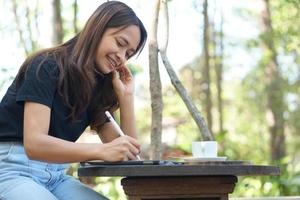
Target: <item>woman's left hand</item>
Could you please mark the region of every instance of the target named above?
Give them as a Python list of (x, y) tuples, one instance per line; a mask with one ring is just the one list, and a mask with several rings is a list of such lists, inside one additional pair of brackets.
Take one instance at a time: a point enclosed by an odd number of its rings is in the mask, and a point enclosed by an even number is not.
[(120, 67), (114, 71), (113, 70), (113, 75), (112, 80), (113, 88), (116, 94), (119, 101), (120, 101), (124, 98), (128, 97), (132, 97), (134, 94), (134, 83), (133, 76), (128, 68), (124, 66), (122, 66)]

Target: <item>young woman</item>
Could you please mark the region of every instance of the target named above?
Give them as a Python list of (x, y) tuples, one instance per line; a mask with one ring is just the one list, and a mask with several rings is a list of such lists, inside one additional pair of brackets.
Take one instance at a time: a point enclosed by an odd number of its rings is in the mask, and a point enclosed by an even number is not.
[[(115, 1), (111, 1), (100, 5), (87, 22), (83, 30), (72, 39), (56, 47), (40, 51), (27, 58), (21, 67), (15, 79), (2, 100), (0, 106), (0, 199), (11, 200), (80, 200), (107, 199), (64, 173), (68, 163), (97, 159), (108, 161), (117, 161), (135, 159), (140, 150), (140, 145), (136, 139), (137, 135), (134, 114), (134, 88), (133, 77), (124, 63), (130, 58), (141, 51), (146, 41), (147, 33), (142, 23), (131, 8), (123, 3)], [(88, 126), (98, 132), (103, 144), (92, 144), (74, 143)], [(106, 110), (113, 112), (120, 108), (121, 127), (126, 135), (119, 137), (116, 131), (104, 114)]]

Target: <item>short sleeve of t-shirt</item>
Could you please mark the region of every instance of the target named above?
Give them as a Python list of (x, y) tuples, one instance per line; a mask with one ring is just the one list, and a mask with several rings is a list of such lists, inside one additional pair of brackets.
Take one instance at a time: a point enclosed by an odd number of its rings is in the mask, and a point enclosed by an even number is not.
[(30, 101), (38, 103), (43, 104), (51, 108), (54, 96), (57, 89), (58, 75), (58, 68), (54, 60), (52, 60), (49, 58), (45, 59), (45, 57), (41, 56), (37, 56), (29, 65), (27, 70), (21, 83), (19, 89), (18, 87), (17, 93), (16, 100), (18, 104), (22, 104), (26, 101)]

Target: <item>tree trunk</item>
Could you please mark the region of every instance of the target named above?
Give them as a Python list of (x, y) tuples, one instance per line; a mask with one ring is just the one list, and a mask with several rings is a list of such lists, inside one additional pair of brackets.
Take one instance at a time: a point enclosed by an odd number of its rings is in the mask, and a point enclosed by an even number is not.
[(32, 30), (32, 28), (31, 23), (32, 25), (31, 17), (32, 19), (30, 9), (28, 3), (28, 1), (26, 0), (25, 3), (26, 3), (25, 8), (26, 6), (26, 21), (27, 25), (28, 35), (30, 42), (31, 45), (30, 50), (32, 52), (36, 51), (37, 49), (36, 43), (33, 37)]
[(162, 89), (159, 70), (158, 61), (158, 55), (157, 32), (158, 20), (160, 5), (160, 0), (156, 0), (155, 5), (153, 11), (153, 19), (149, 33), (149, 66), (150, 82), (151, 104), (152, 111), (151, 134), (151, 152), (150, 159), (160, 159), (161, 155), (161, 145), (162, 123), (162, 111), (163, 107), (162, 96)]
[(53, 43), (54, 45), (59, 44), (63, 42), (63, 35), (64, 37), (63, 30), (63, 23), (61, 13), (61, 1), (59, 0), (53, 0), (53, 26), (54, 24), (53, 33)]
[(30, 54), (30, 51), (27, 46), (25, 40), (21, 26), (19, 17), (17, 11), (17, 5), (16, 0), (12, 0), (12, 6), (15, 19), (16, 25), (16, 26), (18, 32), (21, 44), (23, 46), (26, 57), (27, 56)]
[(216, 79), (217, 89), (218, 110), (219, 116), (218, 120), (219, 122), (219, 132), (222, 133), (224, 132), (223, 121), (223, 103), (222, 94), (223, 88), (222, 90), (223, 76), (223, 48), (224, 50), (223, 41), (223, 14), (221, 14), (221, 18), (219, 38), (219, 43), (217, 44), (219, 48), (218, 48), (219, 50), (217, 58), (216, 67), (216, 75), (217, 81)]
[[(16, 24), (16, 28), (18, 32), (20, 40), (20, 42), (23, 47), (26, 56), (27, 56), (38, 49), (38, 43), (37, 41), (39, 37), (38, 18), (38, 13), (39, 1), (37, 0), (35, 2), (34, 9), (31, 9), (31, 4), (30, 6), (28, 0), (23, 1), (19, 7), (18, 6), (20, 2), (15, 0), (12, 0), (12, 4), (13, 12)], [(24, 15), (20, 15), (23, 14), (24, 12)], [(20, 11), (17, 10), (20, 9)]]
[(203, 77), (202, 89), (204, 90), (205, 96), (205, 106), (207, 121), (208, 127), (211, 133), (212, 133), (212, 117), (211, 113), (212, 105), (211, 97), (210, 84), (210, 63), (209, 58), (210, 60), (209, 51), (209, 41), (210, 43), (209, 36), (209, 29), (208, 8), (208, 4), (207, 0), (204, 0), (203, 5), (204, 26), (203, 33), (204, 54), (205, 64), (203, 69), (204, 79)]
[(264, 54), (264, 59), (266, 60), (264, 64), (265, 82), (266, 87), (267, 103), (267, 120), (269, 128), (270, 134), (271, 157), (272, 161), (277, 161), (285, 156), (285, 151), (286, 147), (285, 144), (284, 121), (283, 115), (284, 109), (284, 102), (283, 83), (278, 64), (277, 59), (277, 53), (274, 44), (273, 37), (274, 37), (271, 17), (269, 0), (263, 0), (264, 7), (262, 13), (263, 42)]
[(74, 14), (73, 18), (74, 16), (73, 21), (74, 33), (77, 34), (78, 32), (78, 4), (77, 0), (74, 0), (73, 9)]
[(36, 36), (36, 49), (40, 48), (39, 47), (38, 41), (39, 41), (38, 39), (40, 38), (40, 34), (39, 21), (39, 0), (36, 0), (36, 3), (34, 11), (34, 24)]

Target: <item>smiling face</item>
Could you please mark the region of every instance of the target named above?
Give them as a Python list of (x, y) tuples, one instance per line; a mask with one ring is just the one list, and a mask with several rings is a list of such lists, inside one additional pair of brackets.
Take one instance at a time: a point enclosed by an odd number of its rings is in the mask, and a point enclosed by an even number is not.
[(105, 74), (107, 74), (113, 71), (118, 69), (119, 67), (124, 66), (125, 62), (135, 53), (137, 48), (140, 41), (140, 31), (139, 26), (131, 25), (126, 27), (109, 28), (105, 31), (100, 43), (97, 48), (95, 61), (97, 65), (99, 71)]

